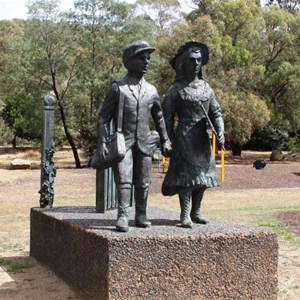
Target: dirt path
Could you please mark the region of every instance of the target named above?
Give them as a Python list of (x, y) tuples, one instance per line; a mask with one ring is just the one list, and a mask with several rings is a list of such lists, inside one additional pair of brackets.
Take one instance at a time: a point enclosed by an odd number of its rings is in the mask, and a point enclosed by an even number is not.
[(3, 300), (53, 300), (80, 299), (72, 289), (56, 276), (49, 268), (38, 263), (32, 258), (28, 256), (28, 252), (10, 252), (5, 254), (5, 260), (13, 262), (15, 264), (16, 262), (30, 265), (30, 267), (22, 269), (22, 271), (14, 272), (6, 272), (4, 267), (0, 267), (0, 299)]
[(279, 245), (279, 262), (278, 266), (279, 278), (279, 299), (290, 300), (300, 300), (300, 251), (299, 246), (291, 246), (281, 242)]

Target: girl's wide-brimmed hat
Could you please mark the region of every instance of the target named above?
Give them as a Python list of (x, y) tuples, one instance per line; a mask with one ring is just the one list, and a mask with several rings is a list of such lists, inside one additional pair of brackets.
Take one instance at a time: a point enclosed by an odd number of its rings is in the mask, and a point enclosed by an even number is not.
[(193, 41), (190, 41), (180, 46), (175, 56), (171, 59), (170, 63), (173, 69), (175, 70), (176, 68), (176, 61), (180, 58), (182, 54), (189, 50), (191, 48), (199, 49), (201, 53), (202, 58), (201, 65), (203, 66), (208, 63), (209, 57), (209, 50), (206, 44)]

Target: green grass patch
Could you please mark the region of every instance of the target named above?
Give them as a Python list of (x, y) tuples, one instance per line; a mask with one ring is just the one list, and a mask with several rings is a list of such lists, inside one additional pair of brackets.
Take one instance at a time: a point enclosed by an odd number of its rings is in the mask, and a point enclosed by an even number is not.
[(297, 241), (296, 237), (292, 234), (290, 229), (285, 225), (280, 222), (277, 219), (273, 218), (275, 219), (270, 219), (259, 222), (257, 225), (264, 228), (269, 229), (275, 232), (279, 237), (280, 238), (286, 241), (294, 243), (297, 243)]
[(300, 211), (300, 205), (287, 205), (281, 206), (280, 203), (273, 203), (276, 205), (272, 205), (272, 201), (268, 201), (266, 205), (264, 201), (261, 201), (260, 205), (245, 205), (245, 202), (236, 202), (236, 207), (226, 206), (225, 202), (224, 200), (224, 205), (220, 205), (220, 207), (216, 208), (213, 206), (208, 206), (205, 212), (204, 212), (209, 218), (214, 219), (224, 220), (235, 223), (242, 224), (246, 226), (264, 228), (272, 231), (278, 235), (278, 239), (289, 242), (289, 243), (300, 246), (300, 238), (292, 233), (292, 229), (287, 226), (283, 223), (279, 221), (278, 216), (281, 212), (296, 211)]
[(299, 210), (299, 207), (296, 208), (290, 207), (288, 208), (278, 208), (272, 209), (266, 212), (265, 209), (263, 212), (255, 209), (252, 211), (254, 218), (248, 217), (249, 225), (264, 228), (272, 231), (276, 233), (279, 239), (289, 242), (296, 245), (300, 245), (300, 239), (296, 235), (292, 233), (291, 228), (290, 228), (278, 219), (278, 215), (283, 212), (290, 211), (295, 211)]
[(33, 264), (29, 262), (18, 262), (7, 260), (9, 259), (0, 258), (0, 266), (2, 266), (6, 272), (11, 273), (19, 272), (20, 271), (26, 268), (30, 268), (33, 267)]
[(3, 266), (9, 264), (9, 261), (7, 259), (1, 258), (0, 259), (0, 266)]

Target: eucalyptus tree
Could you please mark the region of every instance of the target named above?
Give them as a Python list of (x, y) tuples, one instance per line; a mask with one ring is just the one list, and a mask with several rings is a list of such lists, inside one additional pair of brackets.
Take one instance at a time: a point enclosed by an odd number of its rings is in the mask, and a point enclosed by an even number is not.
[(17, 137), (18, 137), (32, 141), (35, 140), (40, 140), (42, 136), (42, 132), (41, 128), (42, 124), (42, 101), (36, 101), (39, 100), (34, 94), (26, 93), (20, 91), (20, 92), (11, 93), (4, 97), (4, 105), (1, 111), (0, 115), (3, 119), (4, 123), (10, 128), (13, 134), (12, 144), (15, 149), (17, 146)]
[(14, 91), (17, 89), (24, 88), (23, 81), (23, 77), (24, 69), (23, 70), (20, 64), (21, 62), (19, 47), (20, 42), (22, 42), (24, 38), (25, 21), (16, 19), (14, 20), (0, 20), (0, 85), (1, 95), (6, 95), (13, 90)]
[(25, 24), (24, 20), (15, 19), (13, 20), (4, 20), (0, 21), (0, 89), (1, 93), (0, 98), (0, 114), (3, 120), (0, 130), (0, 134), (3, 140), (11, 140), (13, 147), (17, 146), (17, 138), (31, 139), (39, 139), (41, 136), (41, 121), (42, 117), (41, 112), (41, 98), (27, 71), (24, 67), (24, 58), (21, 49), (24, 42)]
[(266, 99), (270, 102), (273, 112), (272, 123), (276, 126), (295, 134), (299, 135), (300, 129), (300, 84), (299, 80), (300, 74), (300, 12), (292, 13), (282, 9), (273, 7), (264, 10), (264, 19), (266, 25), (264, 35), (264, 48), (261, 55), (264, 57), (265, 71), (264, 77), (262, 83), (262, 93)]
[(10, 128), (5, 120), (2, 114), (3, 108), (5, 107), (5, 103), (4, 99), (8, 94), (11, 87), (12, 87), (11, 82), (14, 78), (11, 73), (13, 63), (16, 60), (11, 57), (14, 41), (13, 43), (14, 39), (18, 38), (20, 34), (24, 30), (19, 30), (18, 26), (13, 21), (9, 20), (1, 20), (0, 23), (0, 111), (1, 115), (0, 126), (0, 138), (2, 141), (2, 143), (6, 142), (9, 140), (16, 140), (16, 131)]
[(56, 99), (61, 120), (66, 137), (72, 149), (76, 167), (80, 168), (81, 164), (74, 138), (72, 134), (72, 122), (74, 118), (72, 114), (74, 110), (72, 99), (72, 95), (68, 92), (75, 79), (75, 72), (81, 53), (78, 48), (71, 29), (70, 25), (59, 10), (60, 1), (50, 0), (38, 0), (36, 1), (28, 1), (27, 5), (28, 11), (28, 19), (26, 23), (25, 37), (27, 41), (23, 46), (24, 63), (31, 77), (43, 94), (49, 93), (53, 93)]
[(137, 0), (135, 5), (136, 7), (137, 13), (142, 14), (146, 16), (153, 21), (155, 25), (156, 31), (155, 29), (155, 34), (157, 38), (161, 37), (168, 33), (172, 27), (175, 23), (182, 19), (182, 14), (180, 10), (180, 2), (177, 0)]

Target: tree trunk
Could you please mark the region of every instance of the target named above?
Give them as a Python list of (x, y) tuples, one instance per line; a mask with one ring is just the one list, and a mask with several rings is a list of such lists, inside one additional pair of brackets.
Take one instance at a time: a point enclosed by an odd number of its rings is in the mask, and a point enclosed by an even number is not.
[(17, 134), (14, 134), (14, 136), (12, 140), (12, 145), (13, 149), (16, 149), (17, 147)]
[(76, 168), (81, 168), (81, 164), (77, 149), (73, 138), (69, 130), (67, 125), (65, 113), (63, 103), (63, 95), (65, 94), (66, 90), (65, 91), (62, 95), (59, 94), (56, 81), (56, 77), (55, 68), (53, 68), (52, 70), (51, 68), (52, 84), (52, 88), (55, 95), (58, 103), (59, 109), (61, 115), (61, 119), (63, 123), (64, 130), (68, 141), (71, 147), (75, 161)]
[(67, 139), (71, 147), (75, 161), (76, 168), (81, 168), (81, 164), (78, 152), (74, 141), (71, 134), (70, 133), (67, 126), (66, 121), (64, 110), (64, 109), (59, 100), (58, 102), (59, 108), (64, 129)]
[(231, 143), (232, 154), (235, 156), (241, 156), (242, 150), (242, 144), (238, 143), (233, 143), (235, 142)]

